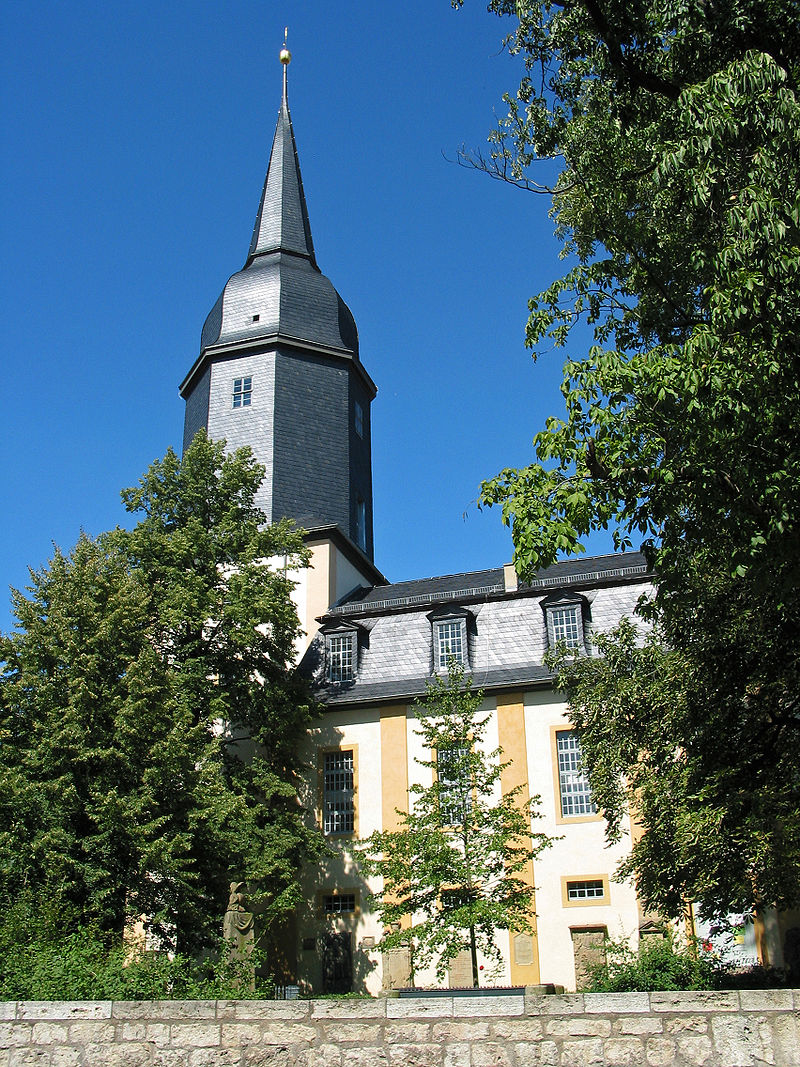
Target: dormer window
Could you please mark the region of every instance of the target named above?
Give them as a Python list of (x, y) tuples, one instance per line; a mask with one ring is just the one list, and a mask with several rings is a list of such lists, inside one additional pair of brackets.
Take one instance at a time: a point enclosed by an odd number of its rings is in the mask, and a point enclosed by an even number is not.
[(245, 377), (234, 379), (233, 388), (233, 408), (239, 408), (251, 405), (252, 387), (252, 376)]
[(586, 652), (585, 627), (585, 618), (588, 606), (584, 597), (577, 595), (556, 595), (546, 597), (542, 604), (546, 619), (549, 647), (554, 648), (560, 644), (577, 654)]
[(351, 626), (342, 626), (324, 632), (325, 648), (325, 677), (327, 681), (335, 683), (349, 682), (355, 679), (358, 657), (358, 630)]
[(434, 671), (439, 672), (446, 672), (450, 664), (454, 663), (465, 667), (469, 667), (467, 622), (470, 614), (464, 609), (456, 608), (450, 610), (442, 609), (429, 615), (432, 627)]

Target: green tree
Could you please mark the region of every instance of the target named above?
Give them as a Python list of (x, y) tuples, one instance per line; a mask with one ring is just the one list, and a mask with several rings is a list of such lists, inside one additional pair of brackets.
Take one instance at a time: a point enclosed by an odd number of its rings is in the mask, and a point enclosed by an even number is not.
[[(800, 358), (800, 9), (792, 0), (697, 2), (690, 0), (554, 0), (540, 3), (494, 0), (490, 9), (516, 20), (507, 44), (524, 62), (525, 74), (492, 141), (489, 160), (473, 159), (499, 177), (549, 193), (569, 270), (530, 302), (528, 345), (583, 346), (587, 326), (595, 341), (586, 355), (570, 355), (563, 372), (564, 418), (551, 418), (534, 439), (535, 462), (523, 470), (506, 470), (482, 486), (483, 503), (500, 506), (514, 538), (516, 567), (525, 578), (563, 552), (580, 552), (585, 535), (610, 527), (620, 547), (641, 540), (656, 573), (656, 589), (649, 613), (664, 647), (681, 661), (684, 678), (666, 742), (692, 764), (680, 810), (697, 812), (683, 848), (666, 847), (655, 871), (636, 865), (643, 886), (669, 875), (671, 900), (685, 893), (717, 914), (738, 906), (798, 903), (800, 832), (796, 819), (777, 827), (775, 814), (800, 807), (797, 631), (800, 624), (800, 444), (795, 415)], [(752, 844), (730, 878), (711, 879), (703, 861), (718, 846), (737, 851), (736, 820), (747, 826)], [(631, 769), (635, 724), (621, 711), (611, 747), (628, 754), (616, 769)], [(654, 724), (661, 699), (654, 693), (645, 711), (647, 673), (641, 673), (636, 708)], [(535, 182), (535, 164), (545, 159), (561, 169), (551, 189)], [(589, 733), (601, 725), (596, 716), (583, 720), (586, 753), (600, 751)], [(641, 863), (656, 845), (655, 835), (640, 851)], [(670, 873), (671, 854), (687, 861)]]
[(418, 762), (432, 773), (432, 785), (411, 787), (411, 812), (399, 814), (399, 829), (372, 833), (358, 854), (365, 874), (381, 876), (384, 888), (372, 898), (385, 929), (381, 951), (408, 946), (414, 971), (435, 961), (438, 976), (443, 979), (449, 963), (464, 949), (470, 950), (473, 986), (479, 986), (478, 952), (499, 965), (502, 957), (493, 937), (497, 929), (524, 931), (532, 927), (534, 889), (522, 876), (532, 858), (551, 843), (545, 834), (531, 832), (536, 797), (528, 805), (520, 799), (520, 786), (501, 796), (502, 750), (486, 751), (485, 741), (490, 715), (481, 709), (483, 693), (472, 689), (472, 682), (458, 665), (451, 663), (448, 679), (438, 678), (429, 685), (427, 697), (417, 708), (418, 733), (430, 758)]
[(0, 644), (3, 667), (0, 708), (0, 898), (57, 901), (76, 922), (95, 924), (113, 940), (128, 920), (142, 915), (167, 942), (187, 950), (218, 934), (230, 880), (251, 880), (261, 887), (259, 903), (267, 923), (290, 910), (298, 899), (297, 873), (302, 860), (317, 853), (317, 838), (304, 822), (296, 798), (297, 744), (310, 718), (309, 699), (292, 666), (299, 623), (291, 600), (291, 569), (306, 559), (301, 538), (281, 524), (268, 527), (253, 498), (264, 472), (246, 449), (226, 457), (223, 445), (198, 436), (180, 460), (172, 451), (151, 466), (138, 486), (122, 493), (128, 511), (144, 516), (130, 532), (118, 529), (93, 540), (84, 535), (69, 555), (57, 551), (48, 566), (33, 574), (28, 594), (12, 593), (19, 627)]

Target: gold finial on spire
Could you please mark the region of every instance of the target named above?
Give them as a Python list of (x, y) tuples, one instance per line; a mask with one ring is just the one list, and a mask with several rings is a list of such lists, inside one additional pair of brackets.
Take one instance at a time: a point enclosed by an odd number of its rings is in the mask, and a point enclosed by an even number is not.
[(291, 53), (288, 49), (287, 44), (288, 32), (288, 28), (286, 26), (284, 36), (284, 44), (279, 54), (280, 62), (285, 66), (289, 64), (291, 60)]
[(287, 96), (287, 81), (288, 65), (291, 60), (291, 53), (288, 49), (287, 45), (288, 31), (288, 27), (286, 27), (284, 33), (284, 44), (279, 54), (280, 61), (283, 66), (283, 98), (285, 104)]

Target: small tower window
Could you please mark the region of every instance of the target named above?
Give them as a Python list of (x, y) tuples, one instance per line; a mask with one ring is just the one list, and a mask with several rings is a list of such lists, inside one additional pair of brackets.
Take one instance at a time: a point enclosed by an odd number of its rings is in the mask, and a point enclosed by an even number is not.
[(260, 315), (255, 313), (252, 317), (252, 323), (256, 323), (260, 321)]
[(235, 379), (233, 385), (233, 408), (247, 407), (251, 405), (252, 388), (252, 376)]
[(362, 439), (364, 435), (364, 410), (361, 404), (356, 400), (354, 407), (354, 424), (357, 435)]
[(366, 551), (366, 508), (365, 501), (359, 497), (356, 503), (356, 539), (358, 547), (362, 549), (362, 551)]

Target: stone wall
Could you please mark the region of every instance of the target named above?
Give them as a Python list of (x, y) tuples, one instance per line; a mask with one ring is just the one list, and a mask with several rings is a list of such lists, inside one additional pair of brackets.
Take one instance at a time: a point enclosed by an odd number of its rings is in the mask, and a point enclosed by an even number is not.
[(800, 989), (735, 992), (594, 994), (555, 996), (442, 997), (412, 1000), (254, 1002), (240, 1001), (129, 1002), (0, 1002), (0, 1067), (396, 1067), (640, 1067), (798, 1067), (800, 1063)]

